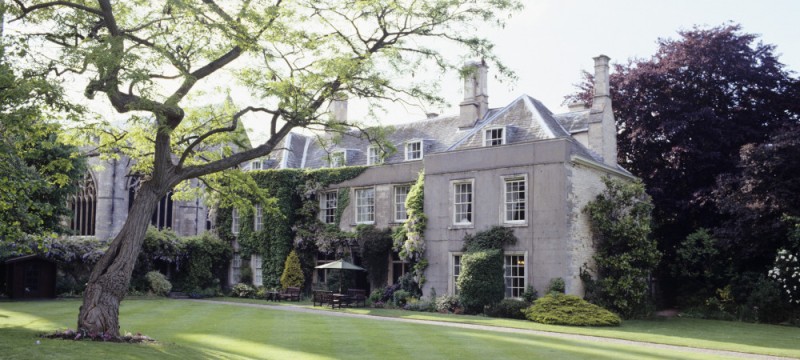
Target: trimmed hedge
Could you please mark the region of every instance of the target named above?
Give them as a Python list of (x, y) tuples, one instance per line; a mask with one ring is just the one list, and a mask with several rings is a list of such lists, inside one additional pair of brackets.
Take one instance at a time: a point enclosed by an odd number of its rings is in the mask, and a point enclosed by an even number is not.
[(555, 325), (586, 326), (618, 326), (622, 323), (619, 316), (599, 306), (590, 303), (576, 296), (555, 293), (551, 293), (538, 299), (532, 306), (525, 310), (525, 315), (527, 319), (539, 323)]
[(492, 317), (516, 319), (520, 319), (522, 320), (526, 319), (524, 311), (532, 304), (523, 300), (515, 299), (504, 299), (499, 303), (493, 306), (486, 311), (486, 315)]
[(502, 250), (494, 249), (463, 254), (461, 262), (461, 272), (457, 280), (460, 302), (466, 312), (471, 313), (482, 313), (485, 306), (492, 306), (503, 300), (505, 291), (503, 280), (504, 271), (503, 267), (504, 261)]

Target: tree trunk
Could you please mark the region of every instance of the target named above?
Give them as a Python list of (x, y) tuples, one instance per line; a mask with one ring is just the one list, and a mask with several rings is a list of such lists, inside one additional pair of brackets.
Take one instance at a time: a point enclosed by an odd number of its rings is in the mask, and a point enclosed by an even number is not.
[(144, 183), (137, 194), (123, 228), (110, 245), (108, 249), (95, 266), (91, 274), (84, 293), (83, 303), (80, 309), (77, 328), (90, 333), (101, 334), (107, 334), (119, 337), (119, 304), (127, 293), (133, 270), (153, 212), (162, 196), (151, 183)]

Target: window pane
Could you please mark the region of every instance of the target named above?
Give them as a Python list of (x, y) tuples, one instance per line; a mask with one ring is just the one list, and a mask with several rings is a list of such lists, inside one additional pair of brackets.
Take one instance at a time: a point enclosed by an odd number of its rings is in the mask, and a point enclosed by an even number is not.
[(521, 296), (525, 288), (525, 266), (524, 255), (504, 255), (504, 268), (505, 276), (504, 274), (505, 291), (506, 297), (513, 297), (517, 298)]
[(321, 204), (321, 208), (323, 220), (326, 224), (331, 224), (335, 222), (335, 218), (338, 201), (338, 191), (331, 191), (323, 194)]
[(394, 189), (395, 192), (394, 197), (394, 221), (404, 221), (409, 218), (406, 209), (405, 204), (408, 193), (410, 190), (409, 184), (404, 186), (396, 186)]
[(526, 218), (526, 186), (524, 178), (517, 178), (515, 179), (509, 179), (505, 180), (505, 222), (523, 222)]
[(374, 189), (371, 188), (367, 189), (360, 189), (356, 190), (356, 223), (370, 223), (374, 222)]
[(472, 223), (472, 183), (456, 183), (454, 186), (454, 223), (459, 224), (468, 224)]

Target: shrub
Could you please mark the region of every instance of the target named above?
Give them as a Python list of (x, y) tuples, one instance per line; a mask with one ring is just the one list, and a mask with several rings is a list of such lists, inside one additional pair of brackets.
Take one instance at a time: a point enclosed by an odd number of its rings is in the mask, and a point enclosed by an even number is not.
[(565, 293), (565, 283), (564, 279), (559, 277), (560, 278), (554, 278), (549, 282), (547, 292), (548, 294), (553, 293), (561, 293), (561, 294)]
[(159, 272), (155, 271), (151, 271), (146, 274), (146, 279), (149, 285), (150, 290), (155, 294), (159, 296), (164, 296), (168, 295), (172, 288), (172, 285), (167, 279), (164, 275)]
[(497, 304), (491, 307), (487, 311), (487, 315), (491, 317), (495, 317), (517, 319), (525, 319), (525, 315), (523, 311), (528, 308), (531, 304), (523, 300), (515, 299), (504, 299)]
[(393, 302), (395, 306), (402, 307), (411, 299), (413, 298), (409, 292), (401, 289), (394, 292), (393, 297)]
[(455, 312), (460, 305), (457, 296), (449, 295), (444, 295), (437, 297), (435, 305), (436, 311), (443, 313), (450, 313)]
[(650, 274), (656, 267), (661, 257), (655, 240), (650, 238), (652, 204), (641, 181), (631, 182), (608, 178), (604, 178), (606, 189), (587, 205), (584, 210), (589, 216), (596, 251), (593, 256), (595, 278), (587, 271), (581, 271), (581, 278), (586, 285), (587, 297), (593, 302), (613, 310), (628, 318), (645, 314), (647, 310), (649, 290), (647, 280)]
[(398, 279), (399, 284), (401, 289), (408, 292), (412, 297), (419, 298), (422, 294), (421, 290), (418, 283), (416, 281), (413, 274), (409, 272), (405, 274)]
[(528, 285), (522, 295), (522, 299), (530, 304), (531, 304), (536, 300), (538, 299), (538, 293), (535, 288), (534, 289), (532, 285)]
[(235, 297), (247, 298), (252, 297), (256, 294), (256, 290), (251, 286), (247, 284), (242, 283), (238, 283), (231, 288), (231, 295)]
[(429, 301), (420, 299), (410, 298), (406, 304), (403, 307), (404, 310), (412, 311), (427, 312), (431, 312), (435, 307), (435, 305)]
[(281, 286), (285, 289), (289, 287), (302, 287), (305, 280), (299, 259), (295, 251), (292, 250), (286, 259), (283, 273), (280, 279)]
[(557, 325), (586, 326), (620, 326), (621, 320), (619, 316), (599, 306), (590, 303), (576, 296), (555, 293), (551, 293), (539, 299), (533, 305), (525, 310), (525, 317), (529, 320), (539, 323)]
[(232, 257), (233, 251), (231, 245), (209, 232), (206, 232), (201, 235), (197, 236), (188, 237), (181, 239), (184, 250), (185, 257), (190, 260), (182, 264), (175, 281), (179, 283), (184, 291), (193, 292), (201, 292), (203, 289), (212, 288), (219, 291), (219, 279), (224, 277), (229, 263)]
[(387, 290), (384, 288), (378, 288), (374, 290), (373, 290), (368, 298), (368, 302), (371, 304), (374, 304), (381, 301), (384, 293)]
[(467, 313), (478, 313), (483, 312), (485, 306), (489, 306), (499, 303), (504, 297), (505, 288), (503, 279), (504, 273), (503, 265), (504, 261), (502, 250), (493, 249), (463, 254), (461, 262), (461, 272), (457, 280), (457, 284), (461, 303)]
[(249, 261), (246, 261), (244, 258), (241, 263), (246, 264), (240, 268), (240, 273), (239, 280), (241, 283), (252, 284), (253, 280), (253, 276), (252, 269), (249, 265)]

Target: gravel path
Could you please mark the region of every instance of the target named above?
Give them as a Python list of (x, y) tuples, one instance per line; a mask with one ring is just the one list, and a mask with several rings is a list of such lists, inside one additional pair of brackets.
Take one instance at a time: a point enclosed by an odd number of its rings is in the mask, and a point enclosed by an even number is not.
[(287, 305), (278, 305), (256, 304), (209, 300), (187, 300), (199, 302), (248, 307), (316, 314), (328, 316), (333, 316), (368, 319), (379, 321), (389, 321), (451, 327), (476, 330), (533, 335), (563, 339), (602, 343), (639, 346), (651, 348), (662, 349), (666, 351), (677, 351), (698, 353), (736, 358), (755, 359), (793, 359), (782, 357), (753, 354), (722, 350), (718, 350), (661, 344), (628, 340), (582, 335), (551, 332), (536, 330), (499, 327), (473, 324), (426, 320), (396, 318), (313, 309), (311, 308)]

